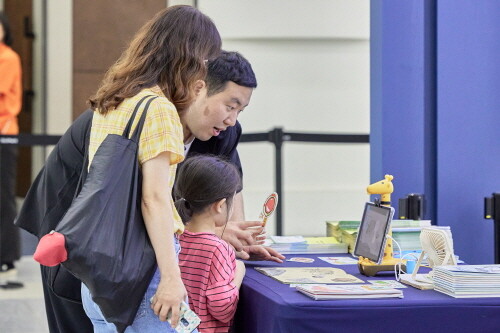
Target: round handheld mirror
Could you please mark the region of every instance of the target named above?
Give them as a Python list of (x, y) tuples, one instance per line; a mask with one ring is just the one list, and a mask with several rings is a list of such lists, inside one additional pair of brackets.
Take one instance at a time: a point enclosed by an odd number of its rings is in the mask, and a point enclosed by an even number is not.
[(260, 217), (261, 218), (263, 219), (262, 226), (265, 226), (267, 221), (268, 217), (272, 215), (272, 214), (275, 210), (278, 204), (278, 193), (274, 192), (268, 196), (263, 205), (263, 208)]

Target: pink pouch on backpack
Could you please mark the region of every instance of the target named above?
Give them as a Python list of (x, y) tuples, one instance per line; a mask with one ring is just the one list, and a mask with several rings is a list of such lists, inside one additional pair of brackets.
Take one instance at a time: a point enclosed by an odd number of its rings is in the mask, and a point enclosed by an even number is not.
[(50, 232), (50, 233), (42, 237), (39, 242), (33, 257), (36, 261), (45, 266), (55, 266), (67, 260), (67, 251), (65, 245), (65, 238), (63, 234), (53, 231)]

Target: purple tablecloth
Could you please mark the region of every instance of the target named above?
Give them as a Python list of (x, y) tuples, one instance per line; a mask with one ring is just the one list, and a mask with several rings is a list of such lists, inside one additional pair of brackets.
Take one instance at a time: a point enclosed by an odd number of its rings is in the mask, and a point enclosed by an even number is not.
[[(404, 298), (332, 300), (328, 301), (315, 301), (292, 288), (256, 271), (254, 267), (273, 267), (281, 264), (267, 262), (246, 262), (247, 271), (240, 292), (240, 299), (234, 323), (234, 333), (262, 333), (343, 332), (437, 332), (441, 333), (450, 332), (500, 332), (500, 298), (483, 298), (457, 299), (432, 290), (420, 290), (410, 287), (403, 289)], [(365, 281), (372, 279), (394, 279), (393, 273), (369, 278), (360, 274), (356, 265), (330, 266), (339, 268)], [(329, 255), (304, 255), (288, 255), (287, 257), (297, 256), (315, 258), (314, 263), (284, 262), (284, 266), (317, 267), (330, 265), (316, 257)]]

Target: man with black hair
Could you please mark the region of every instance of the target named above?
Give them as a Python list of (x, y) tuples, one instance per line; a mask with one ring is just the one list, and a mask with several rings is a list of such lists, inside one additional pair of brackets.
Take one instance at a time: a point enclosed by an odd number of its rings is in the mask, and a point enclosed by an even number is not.
[[(242, 129), (237, 117), (249, 103), (253, 90), (257, 85), (256, 78), (250, 63), (242, 55), (237, 52), (222, 51), (221, 55), (207, 64), (208, 72), (205, 83), (200, 89), (196, 100), (191, 107), (185, 114), (181, 113), (180, 117), (191, 118), (186, 123), (191, 124), (191, 128), (185, 129), (184, 133), (192, 133), (191, 138), (186, 145), (187, 157), (197, 154), (210, 154), (223, 156), (237, 166), (242, 177), (242, 169), (237, 148)], [(238, 256), (242, 259), (252, 259), (275, 260), (277, 252), (271, 255), (266, 249), (255, 245), (255, 233), (262, 232), (259, 228), (249, 229), (247, 228), (260, 226), (260, 221), (246, 221), (244, 216), (243, 197), (240, 191), (235, 197), (233, 214), (229, 220), (233, 223), (228, 223), (224, 237), (236, 249)], [(225, 120), (220, 122), (220, 127), (211, 128), (203, 130), (200, 113), (208, 114)], [(203, 139), (209, 137), (208, 141)]]

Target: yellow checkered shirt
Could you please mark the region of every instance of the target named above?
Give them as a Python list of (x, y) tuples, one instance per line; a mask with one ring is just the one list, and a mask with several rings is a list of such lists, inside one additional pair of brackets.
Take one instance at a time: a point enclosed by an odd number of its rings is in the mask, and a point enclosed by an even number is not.
[[(96, 111), (94, 113), (92, 124), (89, 148), (89, 167), (98, 148), (108, 134), (122, 134), (130, 118), (137, 103), (144, 97), (149, 95), (158, 96), (150, 105), (148, 109), (143, 129), (140, 138), (138, 152), (139, 163), (141, 164), (155, 157), (161, 153), (166, 151), (170, 152), (171, 159), (170, 164), (169, 184), (165, 191), (171, 193), (175, 178), (177, 164), (183, 161), (184, 157), (183, 131), (179, 116), (175, 106), (166, 98), (159, 87), (157, 86), (151, 88), (145, 89), (133, 97), (125, 99), (117, 108), (103, 115)], [(174, 214), (174, 232), (178, 233), (182, 233), (184, 229), (184, 225), (176, 210), (172, 199), (170, 199)], [(146, 99), (141, 105), (135, 117), (130, 133), (131, 137), (143, 111), (146, 101)]]

